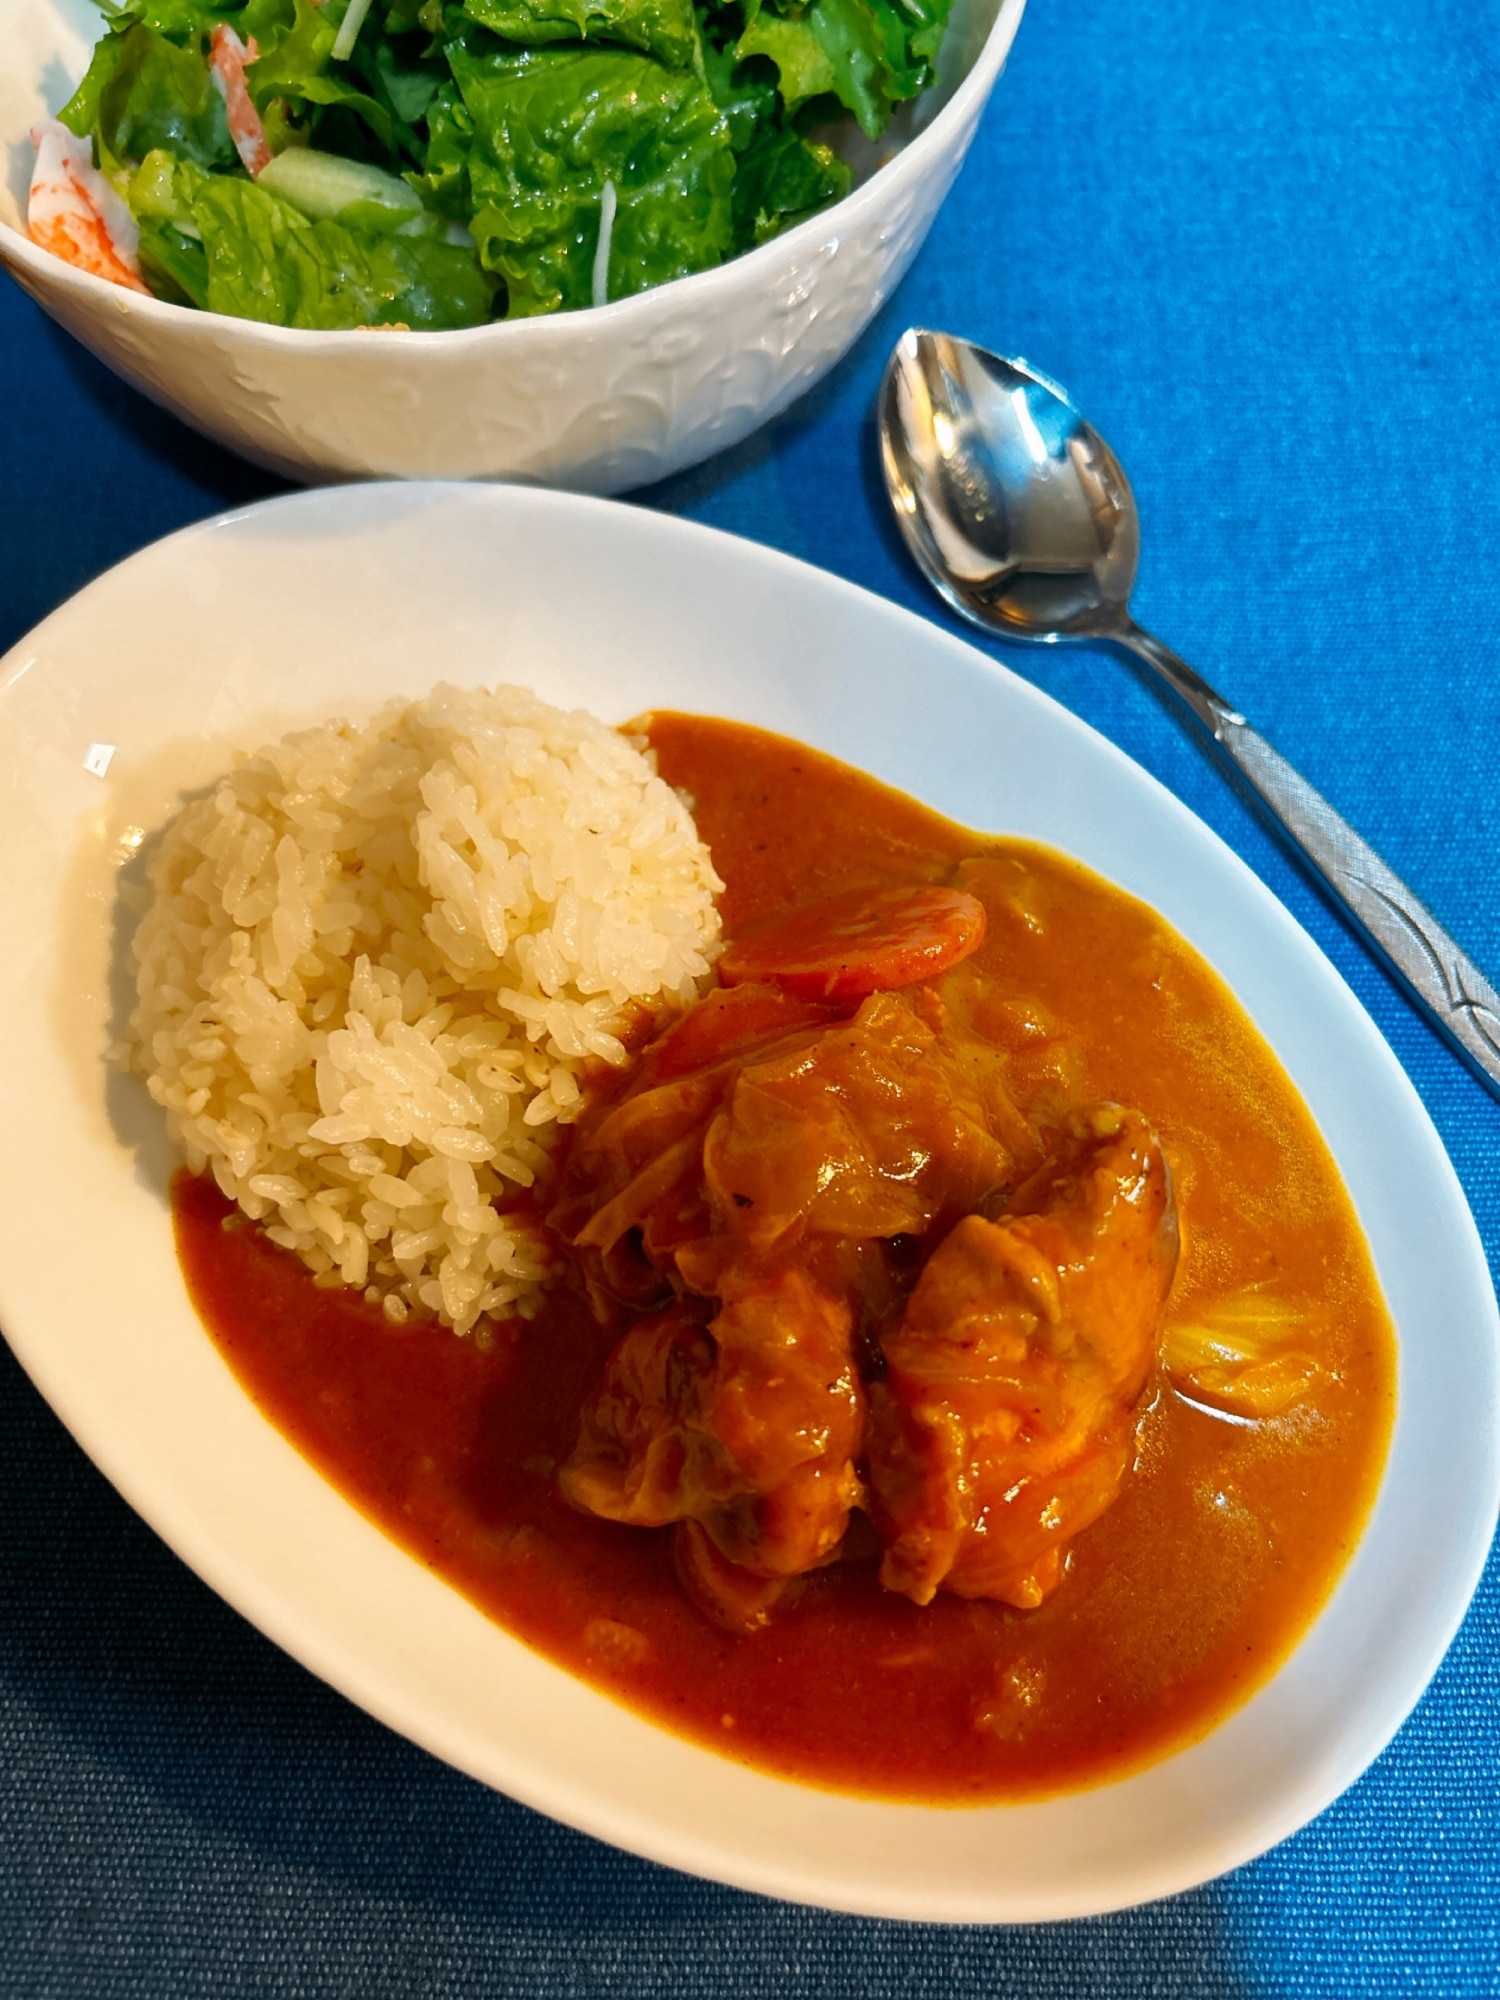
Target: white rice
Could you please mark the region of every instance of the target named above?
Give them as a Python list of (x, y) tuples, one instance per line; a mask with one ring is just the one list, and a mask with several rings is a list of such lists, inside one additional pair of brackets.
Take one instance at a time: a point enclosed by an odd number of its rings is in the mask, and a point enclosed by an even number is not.
[(549, 1273), (546, 1243), (536, 1226), (495, 1208), (535, 1182), (561, 1127), (579, 1114), (584, 1066), (625, 1060), (620, 1035), (638, 1005), (690, 1001), (717, 953), (719, 883), (684, 802), (655, 774), (649, 755), (585, 712), (564, 713), (516, 686), (474, 693), (444, 686), (416, 705), (392, 704), (362, 730), (337, 722), (295, 734), (251, 757), (169, 823), (150, 868), (153, 898), (136, 934), (137, 990), (129, 1053), (195, 1172), (209, 1169), (226, 1195), (327, 1282), (362, 1287), (395, 1320), (424, 1311), (465, 1332), (488, 1316), (534, 1312)]

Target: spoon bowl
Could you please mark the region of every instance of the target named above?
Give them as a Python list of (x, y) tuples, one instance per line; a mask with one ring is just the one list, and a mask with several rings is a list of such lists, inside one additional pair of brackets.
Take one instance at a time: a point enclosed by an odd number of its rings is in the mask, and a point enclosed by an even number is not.
[(931, 582), (961, 614), (1016, 639), (1051, 643), (1114, 636), (1125, 622), (1139, 555), (1138, 517), (1128, 481), (1112, 450), (1055, 383), (1026, 366), (940, 333), (906, 332), (892, 357), (881, 391), (880, 426), (887, 487), (909, 547)]
[(1129, 653), (1165, 686), (1388, 970), (1483, 1082), (1500, 1096), (1500, 995), (1425, 907), (1321, 795), (1182, 659), (1135, 623), (1128, 606), (1141, 548), (1135, 500), (1118, 459), (1060, 386), (1030, 367), (946, 334), (910, 328), (895, 346), (879, 392), (878, 421), (888, 494), (907, 547), (939, 594), (966, 619), (1005, 639), (1043, 643), (1098, 642)]

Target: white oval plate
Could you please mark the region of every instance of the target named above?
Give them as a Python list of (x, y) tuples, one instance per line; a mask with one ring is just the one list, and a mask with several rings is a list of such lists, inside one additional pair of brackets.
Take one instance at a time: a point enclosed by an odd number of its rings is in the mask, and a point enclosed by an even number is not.
[[(0, 1084), (11, 1138), (0, 1161), (0, 1322), (31, 1378), (117, 1488), (205, 1580), (287, 1650), (366, 1709), (452, 1764), (577, 1827), (661, 1862), (775, 1895), (888, 1918), (1032, 1921), (1096, 1913), (1190, 1887), (1256, 1855), (1306, 1822), (1358, 1776), (1400, 1726), (1447, 1647), (1476, 1583), (1496, 1518), (1496, 1311), (1482, 1251), (1454, 1173), (1409, 1082), (1343, 982), (1282, 907), (1218, 839), (1133, 763), (1045, 697), (935, 627), (779, 554), (650, 512), (520, 488), (366, 486), (295, 496), (204, 524), (144, 551), (82, 592), (0, 662), (0, 847), (12, 859), (0, 889)], [(1388, 1470), (1369, 1529), (1327, 1608), (1274, 1680), (1206, 1739), (1125, 1781), (1038, 1804), (962, 1809), (874, 1803), (789, 1784), (737, 1766), (639, 1719), (510, 1638), (368, 1524), (257, 1414), (196, 1322), (178, 1274), (164, 1193), (169, 1162), (151, 1107), (102, 1067), (111, 997), (115, 864), (134, 827), (159, 825), (179, 792), (289, 725), (423, 691), (439, 677), (474, 683), (514, 678), (618, 721), (652, 705), (699, 709), (784, 730), (863, 767), (969, 825), (1054, 842), (1159, 909), (1229, 981), (1277, 1051), (1329, 1139), (1361, 1216), (1400, 1335), (1399, 1411)]]

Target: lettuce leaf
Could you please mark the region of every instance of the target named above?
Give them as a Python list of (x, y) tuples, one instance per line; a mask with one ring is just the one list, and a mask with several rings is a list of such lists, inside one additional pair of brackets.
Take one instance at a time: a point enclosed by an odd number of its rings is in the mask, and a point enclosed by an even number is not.
[(813, 0), (804, 13), (794, 17), (761, 9), (754, 14), (735, 46), (740, 59), (761, 55), (775, 64), (787, 113), (814, 99), (831, 95), (853, 114), (868, 137), (877, 137), (887, 124), (893, 106), (914, 97), (934, 79), (933, 65), (952, 0), (829, 0)]
[(204, 310), (208, 305), (208, 260), (201, 241), (161, 217), (141, 217), (138, 255), (143, 276), (154, 295), (173, 303), (188, 304)]
[(613, 181), (619, 201), (608, 264), (608, 296), (618, 298), (717, 264), (735, 249), (730, 191), (735, 171), (727, 125), (707, 88), (694, 76), (677, 74), (644, 57), (614, 51), (554, 50), (487, 53), (452, 46), (448, 55), (473, 131), (466, 164), (475, 210), (471, 225), (483, 265), (505, 278), (513, 317), (590, 304), (604, 181)]
[(460, 0), (391, 0), (384, 23), (387, 36), (396, 36), (424, 29), (436, 46), (456, 37), (461, 39), (465, 25)]
[(509, 41), (529, 48), (564, 42), (598, 41), (623, 44), (649, 54), (671, 69), (688, 70), (694, 66), (697, 49), (697, 31), (691, 0), (463, 0), (463, 11), (469, 19)]
[(208, 285), (207, 258), (186, 193), (204, 178), (193, 166), (175, 160), (167, 150), (149, 152), (130, 182), (127, 200), (140, 229), (139, 256), (145, 282), (158, 297), (203, 308), (207, 307)]
[[(363, 158), (365, 149), (355, 144), (331, 145), (323, 131), (324, 119), (316, 114), (316, 110), (332, 109), (348, 113), (370, 134), (380, 155), (389, 161), (397, 157), (396, 126), (388, 110), (370, 95), (336, 77), (312, 73), (287, 80), (274, 95), (307, 108), (316, 108), (309, 130), (323, 146)], [(268, 91), (267, 102), (275, 101)]]
[(97, 124), (99, 100), (105, 86), (113, 77), (119, 61), (119, 43), (123, 32), (134, 23), (128, 20), (118, 27), (111, 26), (93, 49), (89, 65), (72, 96), (58, 111), (58, 120), (80, 137), (88, 136)]
[(811, 141), (787, 127), (766, 126), (738, 161), (732, 195), (736, 239), (742, 249), (757, 246), (848, 193), (853, 182), (850, 168), (825, 145)]
[(752, 248), (850, 191), (852, 172), (826, 145), (810, 140), (785, 122), (781, 101), (764, 60), (741, 58), (734, 43), (719, 45), (716, 22), (702, 20), (705, 79), (727, 123), (737, 164), (731, 204), (738, 250)]
[[(135, 24), (140, 23), (181, 47), (204, 51), (213, 28), (222, 21), (232, 25), (243, 41), (254, 37), (263, 50), (274, 45), (295, 23), (295, 0), (125, 0), (118, 6), (111, 0), (97, 0), (109, 18), (109, 29), (118, 33)], [(348, 0), (327, 0), (329, 19), (335, 32)]]
[(228, 10), (208, 4), (208, 0), (130, 0), (128, 4), (113, 16), (116, 26), (136, 20), (181, 46), (196, 45), (205, 40), (215, 22), (228, 17)]
[[(331, 55), (350, 0), (100, 0), (110, 18), (84, 80), (62, 114), (110, 171), (143, 162), (133, 189), (147, 281), (162, 295), (228, 313), (294, 326), (466, 326), (491, 317), (501, 287), (515, 316), (590, 305), (607, 182), (617, 202), (607, 258), (607, 295), (615, 299), (715, 265), (846, 194), (851, 175), (834, 153), (806, 137), (806, 120), (842, 102), (871, 134), (926, 83), (951, 0), (378, 0), (345, 62)], [(346, 207), (318, 217), (244, 177), (206, 57), (217, 22), (258, 46), (246, 80), (275, 154), (298, 145), (401, 173), (424, 201), (423, 215), (399, 224)], [(442, 218), (472, 233), (443, 232)]]
[(259, 58), (245, 70), (250, 94), (270, 129), (269, 111), (283, 101), (310, 114), (309, 131), (318, 136), (321, 110), (337, 106), (353, 115), (370, 133), (380, 154), (389, 161), (396, 156), (395, 126), (390, 111), (349, 76), (328, 73), (332, 52), (346, 7), (332, 0), (322, 6), (306, 0), (250, 0), (253, 6), (282, 8), (286, 17), (277, 23), (268, 21), (257, 36)]
[(778, 123), (780, 112), (776, 85), (768, 79), (768, 65), (763, 62), (742, 62), (732, 43), (721, 45), (706, 15), (700, 15), (704, 78), (728, 126), (731, 146), (737, 156), (750, 148), (763, 126)]
[(118, 161), (138, 161), (155, 148), (163, 148), (204, 168), (236, 168), (239, 162), (230, 136), (223, 100), (213, 84), (206, 61), (196, 50), (182, 48), (143, 23), (135, 20), (108, 35), (98, 47), (79, 89), (62, 112), (62, 121), (81, 135), (94, 131), (108, 154)]
[[(152, 149), (164, 148), (203, 167), (236, 171), (237, 163), (221, 95), (213, 84), (207, 61), (207, 39), (217, 21), (229, 20), (244, 40), (254, 36), (259, 56), (245, 71), (251, 95), (274, 147), (308, 137), (326, 107), (342, 107), (362, 122), (382, 157), (396, 157), (396, 131), (390, 111), (351, 79), (326, 73), (345, 4), (334, 0), (319, 8), (309, 0), (252, 0), (240, 10), (204, 7), (193, 0), (133, 0), (99, 44), (81, 86), (64, 109), (63, 121), (81, 134), (93, 129), (112, 158), (139, 162)], [(300, 133), (288, 124), (288, 111), (300, 111), (308, 121)]]
[[(425, 118), (436, 92), (447, 79), (447, 67), (440, 62), (413, 61), (388, 40), (378, 39), (370, 47), (370, 69), (367, 73), (373, 91), (389, 108), (395, 117), (412, 126)], [(357, 47), (356, 60), (363, 53)]]
[(438, 330), (479, 324), (491, 318), (495, 281), (480, 269), (473, 252), (432, 234), (388, 235), (331, 220), (309, 221), (295, 207), (247, 179), (208, 174), (161, 153), (146, 161), (130, 186), (131, 206), (142, 228), (142, 262), (150, 280), (160, 274), (183, 294), (210, 310), (278, 325), (330, 329), (403, 323), (415, 330)]
[(398, 234), (381, 244), (377, 238), (364, 239), (372, 249), (381, 248), (403, 280), (403, 288), (393, 302), (392, 319), (419, 331), (450, 330), (484, 323), (495, 316), (496, 294), (502, 290), (495, 277), (482, 269), (472, 247), (457, 247), (439, 236)]
[(369, 99), (381, 108), (389, 122), (393, 157), (418, 170), (423, 169), (428, 146), (428, 136), (419, 129), (430, 112), (440, 89), (450, 81), (450, 73), (441, 53), (415, 48), (406, 36), (399, 41), (367, 31), (356, 44), (349, 66), (361, 81)]
[(454, 83), (449, 82), (440, 88), (428, 110), (428, 139), (423, 173), (411, 177), (431, 207), (453, 220), (467, 223), (474, 206), (469, 174), (469, 161), (475, 138), (475, 124)]

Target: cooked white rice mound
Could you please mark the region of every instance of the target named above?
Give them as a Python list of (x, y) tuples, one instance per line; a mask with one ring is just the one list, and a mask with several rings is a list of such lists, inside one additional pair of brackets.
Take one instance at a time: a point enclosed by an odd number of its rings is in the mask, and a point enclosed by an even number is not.
[(540, 1232), (494, 1206), (533, 1184), (558, 1133), (580, 1110), (580, 1074), (591, 1058), (618, 1065), (632, 1003), (689, 1002), (716, 955), (718, 882), (687, 808), (630, 741), (584, 712), (564, 713), (518, 687), (472, 692), (444, 686), (416, 705), (392, 704), (361, 730), (339, 722), (295, 734), (251, 757), (168, 825), (150, 869), (153, 898), (136, 934), (137, 992), (129, 1052), (195, 1172), (210, 1167), (222, 1191), (329, 1282), (362, 1287), (396, 1320), (418, 1309), (466, 1331), (485, 1315), (534, 1311), (549, 1268)]

